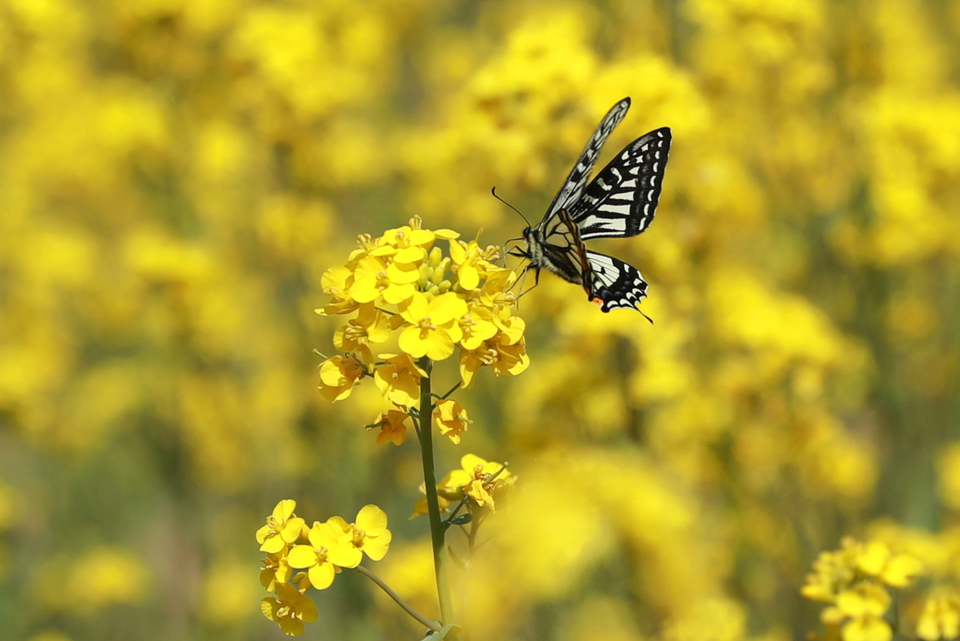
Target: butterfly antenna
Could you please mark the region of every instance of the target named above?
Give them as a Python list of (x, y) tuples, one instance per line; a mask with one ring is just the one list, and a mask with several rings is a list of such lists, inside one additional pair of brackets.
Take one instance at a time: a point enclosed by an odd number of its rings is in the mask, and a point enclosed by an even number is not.
[(529, 222), (521, 212), (511, 204), (504, 200), (496, 194), (495, 185), (492, 189), (492, 195), (498, 200), (509, 207), (521, 216), (526, 223), (529, 228), (531, 226)]

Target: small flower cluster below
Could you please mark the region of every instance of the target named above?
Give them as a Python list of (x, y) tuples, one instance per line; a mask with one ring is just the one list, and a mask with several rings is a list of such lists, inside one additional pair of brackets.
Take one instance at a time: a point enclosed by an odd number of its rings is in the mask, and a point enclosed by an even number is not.
[[(506, 464), (486, 461), (473, 454), (466, 454), (461, 459), (461, 469), (453, 470), (444, 477), (437, 485), (439, 504), (441, 511), (447, 511), (452, 503), (465, 500), (469, 511), (474, 512), (485, 508), (492, 512), (496, 510), (494, 495), (499, 494), (516, 483), (517, 477), (506, 469)], [(416, 504), (411, 519), (428, 513), (426, 497), (421, 497)], [(425, 494), (425, 486), (421, 485), (420, 492)]]
[[(316, 605), (305, 593), (310, 587), (319, 590), (328, 588), (341, 568), (357, 568), (365, 553), (371, 560), (380, 560), (386, 555), (393, 534), (387, 529), (387, 515), (376, 505), (367, 505), (360, 510), (354, 523), (348, 523), (339, 516), (332, 517), (324, 523), (316, 522), (308, 528), (304, 520), (294, 514), (296, 501), (288, 499), (279, 502), (256, 535), (260, 550), (267, 553), (261, 573), (261, 585), (274, 594), (261, 600), (262, 612), (269, 619), (277, 623), (284, 633), (293, 636), (303, 633), (304, 623), (315, 621), (318, 615)], [(293, 569), (301, 570), (294, 575)]]
[(888, 588), (902, 588), (908, 586), (923, 569), (921, 562), (912, 555), (892, 552), (887, 544), (880, 541), (858, 542), (850, 538), (844, 538), (841, 550), (822, 552), (814, 564), (814, 572), (808, 575), (806, 584), (801, 591), (804, 597), (831, 604), (821, 612), (821, 620), (826, 625), (840, 629), (843, 641), (890, 641), (893, 631), (884, 616), (892, 603)]

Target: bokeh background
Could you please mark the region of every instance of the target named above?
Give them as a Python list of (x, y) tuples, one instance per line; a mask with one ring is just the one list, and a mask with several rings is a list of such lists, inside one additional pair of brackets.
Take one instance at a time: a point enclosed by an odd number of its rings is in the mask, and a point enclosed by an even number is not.
[[(389, 514), (395, 544), (375, 569), (429, 616), (437, 617), (424, 519), (408, 521), (420, 482), (415, 445), (377, 447), (363, 426), (387, 407), (369, 381), (335, 406), (318, 395), (315, 348), (330, 354), (335, 321), (319, 317), (321, 273), (344, 260), (358, 233), (379, 234), (418, 213), (428, 228), (448, 227), (496, 245), (520, 233), (524, 222), (489, 195), (491, 186), (536, 221), (603, 113), (624, 95), (634, 104), (600, 161), (651, 128), (672, 126), (674, 143), (656, 222), (639, 238), (595, 244), (638, 265), (652, 286), (644, 308), (656, 325), (627, 310), (603, 315), (576, 288), (549, 277), (521, 303), (532, 366), (520, 377), (495, 379), (485, 370), (475, 388), (458, 395), (475, 421), (459, 447), (440, 444), (439, 468), (453, 469), (464, 452), (510, 462), (519, 484), (457, 592), (474, 639), (721, 641), (800, 638), (819, 628), (818, 607), (798, 595), (813, 559), (846, 535), (921, 540), (941, 561), (938, 582), (960, 578), (960, 378), (960, 1), (697, 0), (513, 1), (1, 0), (0, 5), (0, 639), (42, 641), (284, 638), (260, 613), (256, 530), (279, 499), (294, 498), (308, 523), (376, 502)], [(361, 576), (348, 572), (317, 599), (321, 617), (303, 638), (418, 639), (420, 631)]]

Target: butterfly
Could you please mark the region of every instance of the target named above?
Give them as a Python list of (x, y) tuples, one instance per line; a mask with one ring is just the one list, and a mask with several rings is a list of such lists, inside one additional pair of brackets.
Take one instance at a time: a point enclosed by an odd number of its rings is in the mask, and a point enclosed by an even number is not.
[(567, 281), (584, 287), (589, 300), (598, 304), (604, 313), (616, 308), (633, 308), (640, 312), (638, 304), (645, 297), (648, 286), (636, 268), (616, 258), (586, 249), (584, 241), (604, 237), (632, 237), (644, 231), (652, 221), (660, 196), (664, 173), (672, 137), (670, 128), (664, 127), (650, 132), (629, 144), (587, 184), (588, 177), (608, 136), (623, 119), (631, 104), (629, 96), (616, 103), (603, 118), (541, 221), (535, 226), (529, 226), (522, 230), (526, 248), (513, 250), (510, 254), (530, 261), (525, 270), (534, 269), (538, 283), (541, 270), (546, 269)]

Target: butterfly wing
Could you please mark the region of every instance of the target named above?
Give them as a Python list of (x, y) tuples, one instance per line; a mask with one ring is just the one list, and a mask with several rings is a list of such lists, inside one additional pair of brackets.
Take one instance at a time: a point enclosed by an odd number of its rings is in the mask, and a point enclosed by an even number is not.
[(539, 246), (542, 257), (543, 266), (569, 282), (583, 285), (587, 281), (590, 269), (586, 259), (587, 251), (579, 234), (576, 224), (565, 210), (560, 210), (557, 215), (546, 221), (543, 229), (544, 233), (544, 240)]
[(629, 109), (631, 103), (629, 97), (623, 99), (613, 106), (604, 117), (588, 142), (566, 180), (552, 202), (539, 226), (543, 229), (549, 220), (556, 216), (558, 212), (564, 209), (569, 209), (571, 204), (577, 202), (581, 197), (588, 177), (607, 138), (614, 129), (622, 120)]
[(599, 304), (604, 313), (616, 308), (631, 308), (639, 310), (638, 303), (645, 297), (648, 286), (636, 268), (620, 260), (604, 254), (586, 250), (585, 257), (589, 268), (585, 288), (592, 302)]
[(583, 240), (604, 237), (629, 237), (639, 234), (648, 227), (654, 216), (659, 199), (672, 136), (669, 128), (664, 127), (648, 133), (629, 145), (603, 169), (585, 189), (581, 197), (570, 206), (570, 214), (578, 226)]

